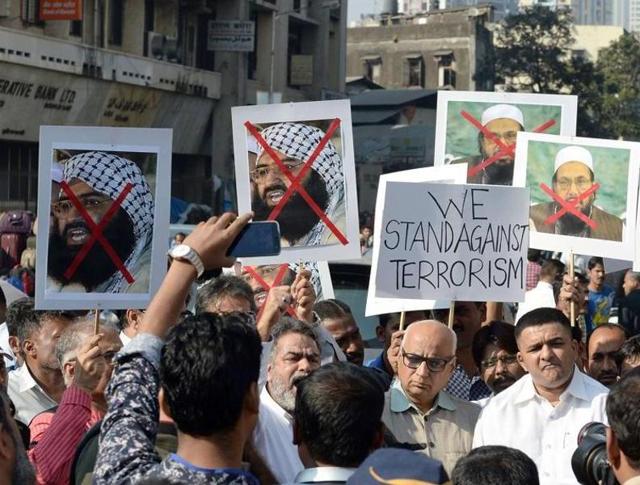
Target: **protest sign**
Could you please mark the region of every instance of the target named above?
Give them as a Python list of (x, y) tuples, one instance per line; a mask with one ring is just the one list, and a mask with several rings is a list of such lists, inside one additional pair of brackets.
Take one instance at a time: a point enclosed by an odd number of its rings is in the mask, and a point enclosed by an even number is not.
[(577, 97), (568, 95), (545, 95), (539, 94), (438, 91), (438, 99), (434, 158), (434, 166), (452, 163), (467, 163), (469, 168), (467, 182), (474, 183), (500, 185), (512, 185), (517, 132), (523, 131), (567, 135), (574, 136), (576, 127)]
[(239, 213), (254, 211), (254, 220), (277, 220), (280, 226), (282, 251), (279, 256), (246, 259), (248, 264), (269, 264), (287, 262), (355, 259), (360, 257), (357, 197), (349, 100), (328, 101), (257, 106), (232, 107), (235, 166)]
[(465, 184), (467, 169), (466, 163), (447, 166), (423, 168), (392, 173), (380, 176), (376, 201), (376, 208), (373, 235), (374, 239), (372, 261), (365, 312), (366, 317), (392, 312), (415, 311), (438, 308), (446, 308), (450, 305), (448, 300), (406, 299), (395, 297), (381, 297), (377, 295), (376, 277), (380, 251), (381, 238), (383, 223), (383, 212), (386, 196), (386, 187), (389, 182), (411, 182), (415, 183), (431, 181), (446, 184)]
[(36, 278), (36, 309), (112, 309), (145, 308), (159, 286), (166, 271), (171, 167), (172, 129), (146, 129), (42, 126), (40, 136), (39, 161)]
[(514, 180), (515, 185), (529, 188), (531, 193), (530, 222), (530, 246), (534, 248), (600, 256), (614, 256), (618, 259), (633, 260), (637, 238), (636, 229), (636, 216), (638, 193), (638, 172), (640, 164), (640, 144), (619, 141), (525, 133), (519, 133), (516, 154)]
[(376, 270), (376, 296), (409, 299), (436, 299), (478, 301), (520, 301), (524, 298), (526, 273), (526, 254), (528, 247), (528, 190), (510, 187), (424, 183), (388, 182), (383, 210), (379, 254)]

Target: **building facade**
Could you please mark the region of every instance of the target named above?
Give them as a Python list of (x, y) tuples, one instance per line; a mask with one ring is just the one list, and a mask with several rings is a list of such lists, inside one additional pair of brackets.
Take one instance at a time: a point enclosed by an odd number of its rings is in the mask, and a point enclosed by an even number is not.
[(349, 28), (347, 38), (347, 76), (363, 76), (388, 89), (411, 88), (473, 90), (491, 90), (493, 86), (478, 82), (474, 76), (481, 63), (485, 62), (492, 45), (491, 32), (486, 28), (491, 16), (491, 7), (486, 7), (438, 10), (414, 16), (397, 17), (381, 21), (377, 26)]
[[(4, 0), (0, 11), (0, 209), (36, 209), (39, 125), (72, 125), (174, 128), (172, 195), (187, 202), (206, 205), (216, 212), (235, 205), (233, 186), (233, 158), (230, 107), (235, 106), (272, 100), (297, 101), (340, 95), (344, 90), (345, 73), (346, 1), (311, 2), (306, 0), (81, 0), (82, 20), (43, 20), (40, 11), (41, 0)], [(210, 21), (241, 20), (255, 22), (253, 50), (240, 52), (209, 49)]]

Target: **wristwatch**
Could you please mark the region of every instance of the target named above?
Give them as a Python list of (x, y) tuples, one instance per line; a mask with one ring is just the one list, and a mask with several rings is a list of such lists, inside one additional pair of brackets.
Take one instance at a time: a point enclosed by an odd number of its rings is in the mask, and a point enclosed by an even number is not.
[(168, 251), (168, 255), (172, 258), (180, 261), (184, 261), (188, 262), (193, 265), (197, 272), (198, 279), (204, 271), (204, 266), (200, 257), (197, 252), (187, 245), (183, 244), (180, 244), (175, 246)]

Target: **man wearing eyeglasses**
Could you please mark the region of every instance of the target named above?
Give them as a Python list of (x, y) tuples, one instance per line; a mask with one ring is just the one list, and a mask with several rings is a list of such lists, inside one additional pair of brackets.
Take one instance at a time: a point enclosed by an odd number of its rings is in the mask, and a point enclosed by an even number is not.
[[(474, 360), (480, 370), (482, 378), (492, 392), (492, 396), (500, 393), (512, 385), (526, 373), (517, 361), (517, 344), (515, 338), (515, 329), (513, 325), (502, 321), (492, 321), (478, 331), (474, 337), (472, 348)], [(491, 397), (479, 400), (478, 404), (484, 407)]]
[[(570, 236), (618, 241), (622, 241), (622, 232), (623, 224), (620, 218), (595, 206), (596, 192), (577, 202), (576, 208), (585, 216), (595, 223), (592, 228), (586, 221), (567, 210), (555, 223), (545, 223), (547, 219), (559, 211), (563, 210), (562, 206), (555, 201), (533, 205), (530, 210), (530, 228), (534, 231)], [(577, 146), (563, 147), (556, 155), (552, 183), (553, 191), (565, 201), (569, 201), (577, 199), (594, 185), (595, 180), (593, 156), (587, 149)]]
[[(343, 164), (342, 159), (333, 142), (329, 141), (320, 152), (311, 165), (310, 169), (305, 169), (300, 185), (341, 232), (346, 231), (344, 184)], [(264, 129), (260, 134), (293, 177), (298, 177), (302, 172), (306, 162), (310, 158), (325, 135), (323, 131), (316, 127), (300, 123), (277, 123)], [(287, 201), (276, 220), (280, 223), (281, 241), (282, 246), (306, 246), (334, 244), (338, 242), (333, 233), (313, 210), (308, 203), (297, 190)], [(280, 166), (261, 146), (254, 165), (250, 161), (250, 172), (252, 196), (252, 207), (255, 221), (266, 220), (292, 184), (290, 178), (286, 176)]]
[(150, 188), (140, 168), (132, 161), (110, 153), (89, 151), (77, 153), (64, 162), (62, 181), (67, 183), (72, 193), (95, 224), (99, 224), (129, 183), (132, 188), (101, 233), (134, 280), (127, 281), (101, 243), (94, 243), (73, 274), (67, 274), (74, 260), (88, 241), (93, 237), (89, 224), (68, 193), (61, 190), (57, 199), (51, 203), (52, 222), (50, 228), (47, 271), (48, 275), (47, 291), (97, 292), (102, 293), (147, 292), (149, 284), (153, 227), (154, 202)]
[(421, 452), (442, 462), (448, 474), (452, 471), (458, 459), (466, 455), (471, 449), (474, 428), (480, 412), (479, 406), (452, 396), (444, 390), (456, 365), (456, 333), (435, 319), (413, 323), (405, 332), (400, 348), (400, 355), (398, 361), (398, 376), (385, 396), (385, 407), (383, 413), (383, 422), (403, 447)]

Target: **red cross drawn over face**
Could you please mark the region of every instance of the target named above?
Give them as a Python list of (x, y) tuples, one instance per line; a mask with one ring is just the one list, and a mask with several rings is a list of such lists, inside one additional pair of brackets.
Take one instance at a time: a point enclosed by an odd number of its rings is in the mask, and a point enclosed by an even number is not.
[(557, 194), (545, 184), (541, 183), (540, 185), (541, 189), (563, 207), (545, 220), (544, 223), (546, 225), (555, 223), (558, 219), (568, 212), (574, 215), (580, 219), (586, 224), (593, 229), (597, 228), (597, 223), (581, 212), (577, 206), (580, 202), (596, 192), (600, 187), (599, 183), (594, 183), (591, 187), (577, 197), (566, 200)]
[[(460, 115), (480, 131), (484, 136), (486, 138), (492, 141), (499, 148), (498, 152), (483, 161), (479, 164), (468, 169), (468, 176), (473, 177), (490, 165), (507, 156), (513, 157), (516, 145), (515, 143), (511, 144), (506, 144), (498, 137), (479, 122), (479, 121), (466, 111), (461, 111)], [(556, 123), (555, 120), (548, 120), (548, 121), (534, 129), (533, 132), (540, 133), (545, 131)]]
[(334, 119), (330, 125), (326, 133), (303, 166), (297, 177), (287, 168), (274, 151), (267, 143), (254, 125), (247, 121), (245, 126), (251, 134), (267, 153), (285, 176), (290, 180), (291, 184), (281, 199), (269, 215), (268, 220), (273, 220), (277, 219), (289, 198), (297, 191), (310, 207), (331, 231), (344, 246), (349, 242), (344, 235), (333, 223), (308, 193), (302, 185), (301, 182), (306, 173), (310, 170), (312, 165), (329, 141), (331, 137), (340, 124), (340, 119)]
[(91, 237), (82, 247), (73, 260), (71, 264), (64, 273), (64, 277), (69, 281), (76, 272), (79, 266), (86, 257), (97, 240), (129, 284), (132, 284), (135, 280), (126, 267), (116, 252), (103, 235), (103, 231), (122, 204), (133, 187), (131, 183), (127, 183), (122, 191), (117, 198), (111, 205), (101, 220), (96, 224), (91, 216), (65, 180), (60, 183), (62, 189), (88, 226), (91, 232)]
[[(256, 270), (256, 268), (248, 266), (243, 267), (251, 277), (255, 279), (262, 288), (268, 292), (274, 287), (279, 286), (284, 278), (288, 269), (288, 264), (284, 263), (284, 264), (279, 265), (277, 274), (270, 286), (260, 275)], [(259, 308), (256, 320), (259, 321), (267, 301), (266, 298), (261, 307)], [(288, 306), (286, 311), (294, 318), (298, 318), (292, 306)]]

